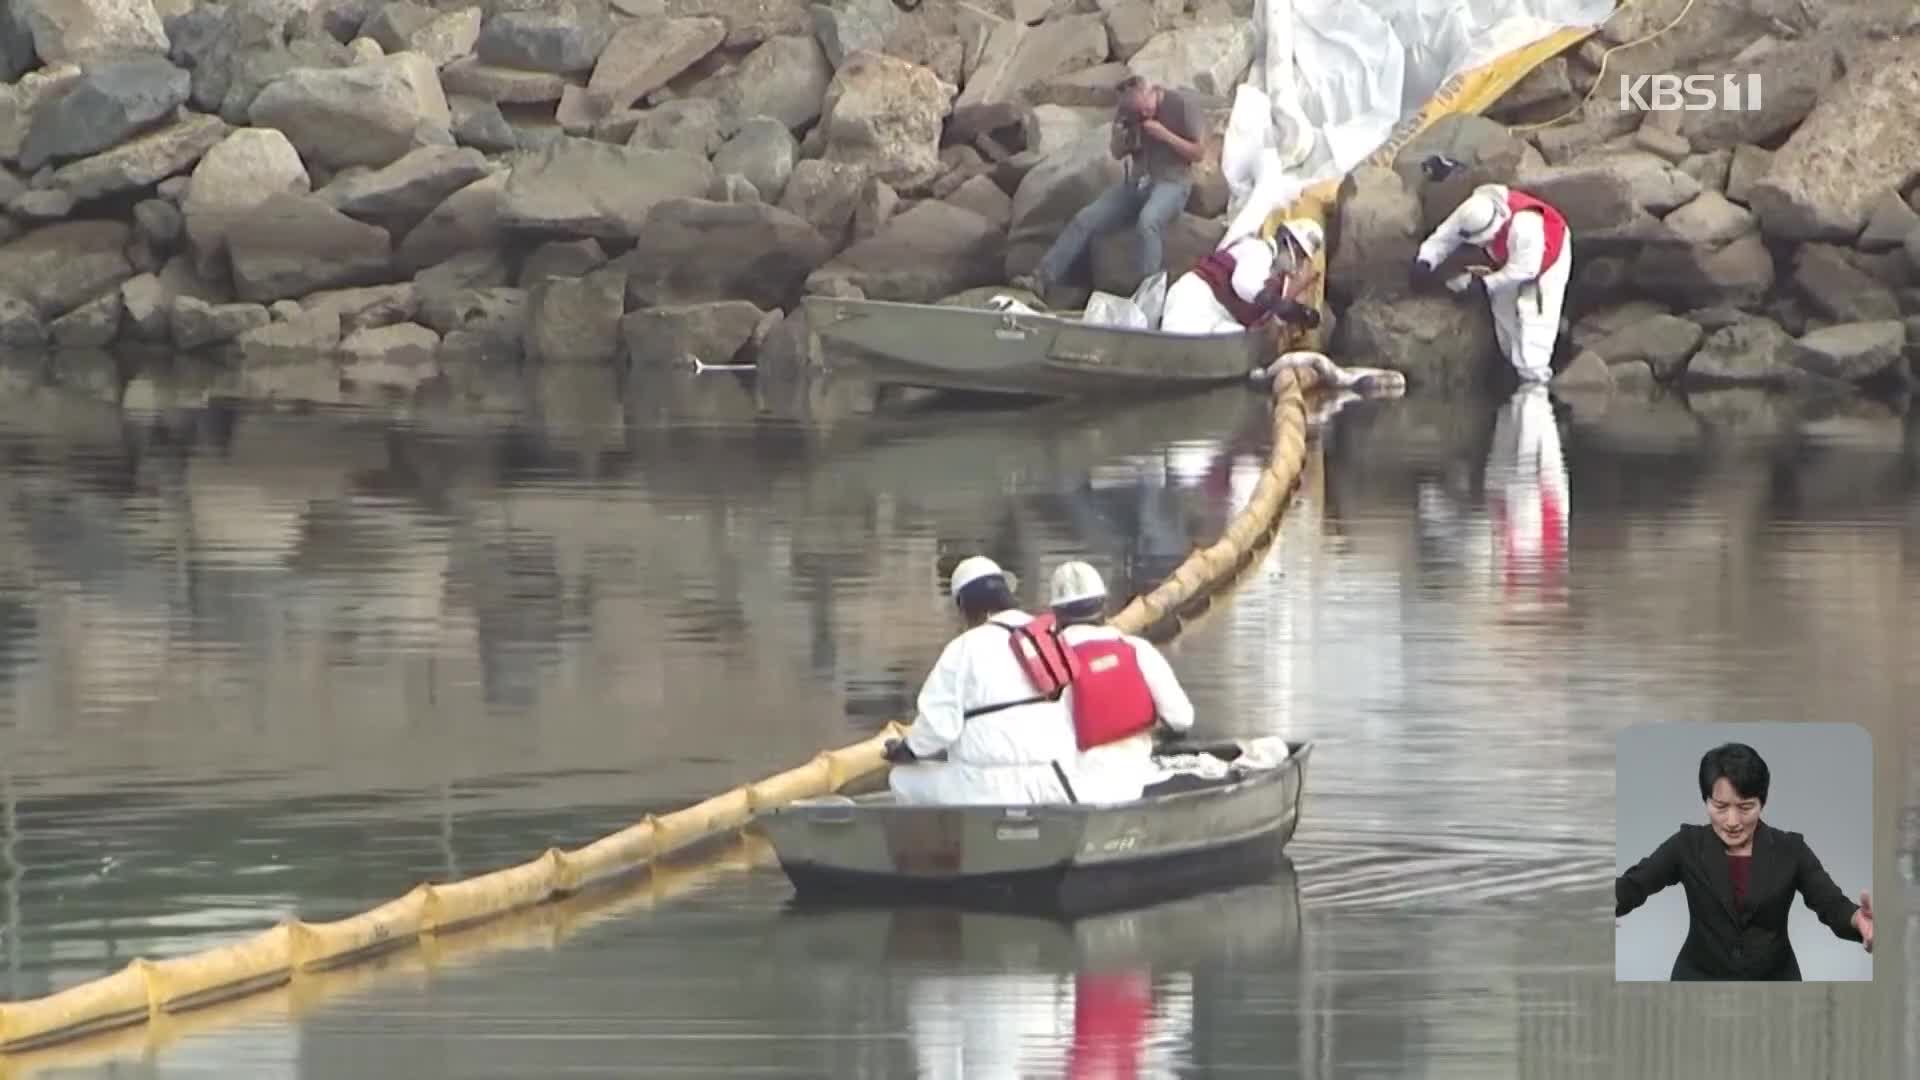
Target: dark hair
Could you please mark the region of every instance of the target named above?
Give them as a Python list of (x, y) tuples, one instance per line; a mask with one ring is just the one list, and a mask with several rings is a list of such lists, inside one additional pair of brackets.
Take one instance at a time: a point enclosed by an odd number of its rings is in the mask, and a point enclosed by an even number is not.
[(1015, 608), (1017, 604), (1009, 588), (1005, 577), (1001, 575), (990, 575), (970, 582), (960, 590), (955, 599), (956, 603), (964, 617), (969, 621), (976, 621), (994, 613)]
[(1128, 74), (1119, 81), (1115, 88), (1117, 94), (1125, 95), (1147, 87), (1148, 83), (1145, 77), (1138, 74)]
[(1056, 605), (1051, 609), (1061, 625), (1068, 625), (1098, 622), (1105, 615), (1106, 597), (1090, 597), (1085, 599), (1065, 604)]
[(1741, 743), (1727, 743), (1708, 751), (1702, 758), (1699, 769), (1699, 787), (1703, 801), (1711, 798), (1712, 791), (1718, 780), (1725, 778), (1737, 794), (1743, 797), (1756, 799), (1762, 804), (1766, 802), (1770, 785), (1770, 771), (1766, 763), (1752, 747)]

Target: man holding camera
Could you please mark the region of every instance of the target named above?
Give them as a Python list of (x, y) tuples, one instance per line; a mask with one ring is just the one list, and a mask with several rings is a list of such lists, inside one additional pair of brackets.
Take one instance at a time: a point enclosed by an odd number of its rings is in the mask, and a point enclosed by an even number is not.
[(1086, 251), (1093, 238), (1132, 223), (1139, 237), (1134, 286), (1164, 268), (1163, 230), (1185, 207), (1192, 187), (1191, 166), (1204, 156), (1205, 120), (1198, 106), (1184, 93), (1155, 85), (1139, 75), (1129, 75), (1117, 88), (1119, 94), (1109, 151), (1126, 165), (1124, 178), (1079, 211), (1041, 259), (1035, 271), (1012, 281), (1043, 299)]

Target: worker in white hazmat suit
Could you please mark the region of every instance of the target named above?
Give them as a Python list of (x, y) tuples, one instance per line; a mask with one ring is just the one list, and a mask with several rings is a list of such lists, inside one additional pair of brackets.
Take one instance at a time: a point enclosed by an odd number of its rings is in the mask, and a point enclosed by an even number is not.
[(1164, 656), (1148, 641), (1104, 624), (1108, 591), (1098, 571), (1085, 561), (1068, 561), (1055, 569), (1050, 581), (1050, 607), (1063, 642), (1078, 655), (1079, 672), (1065, 696), (1081, 750), (1072, 781), (1080, 803), (1110, 803), (1139, 799), (1145, 787), (1166, 777), (1152, 762), (1155, 728), (1180, 735), (1190, 731), (1195, 709)]
[[(1069, 773), (1078, 755), (1071, 717), (1061, 695), (1036, 688), (1016, 649), (1032, 647), (1034, 635), (1020, 633), (1033, 617), (1017, 608), (1006, 573), (992, 559), (974, 555), (955, 566), (949, 590), (969, 628), (947, 644), (919, 692), (916, 716), (904, 739), (888, 742), (885, 758), (894, 765), (888, 783), (897, 800), (908, 803), (1020, 805), (1071, 801)], [(945, 761), (926, 760), (944, 752)]]
[(1417, 282), (1430, 277), (1463, 243), (1483, 247), (1493, 265), (1450, 276), (1444, 284), (1455, 293), (1464, 292), (1478, 276), (1487, 293), (1500, 349), (1524, 382), (1548, 381), (1565, 291), (1573, 266), (1572, 235), (1559, 211), (1538, 198), (1504, 185), (1488, 184), (1477, 187), (1421, 245), (1412, 271)]
[(1324, 244), (1324, 232), (1316, 222), (1300, 219), (1285, 221), (1273, 240), (1254, 234), (1236, 240), (1208, 254), (1194, 268), (1174, 281), (1167, 290), (1160, 327), (1163, 332), (1196, 335), (1218, 334), (1251, 329), (1266, 329), (1282, 323), (1314, 327), (1320, 323), (1319, 311), (1300, 301), (1312, 284), (1312, 261)]

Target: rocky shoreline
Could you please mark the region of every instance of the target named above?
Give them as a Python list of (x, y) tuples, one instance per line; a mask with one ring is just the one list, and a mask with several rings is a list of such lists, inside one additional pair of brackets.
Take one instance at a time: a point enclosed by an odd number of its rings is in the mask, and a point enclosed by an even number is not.
[[(1215, 153), (1167, 240), (1169, 266), (1184, 265), (1219, 241), (1228, 199), (1216, 152), (1233, 91), (1255, 54), (1249, 0), (895, 0), (397, 0), (13, 0), (0, 16), (0, 352), (48, 358), (52, 375), (111, 364), (122, 375), (191, 355), (238, 376), (302, 367), (302, 396), (327, 398), (335, 384), (408, 393), (503, 368), (561, 365), (637, 370), (700, 360), (801, 368), (815, 362), (798, 298), (812, 292), (932, 303), (1027, 271), (1068, 218), (1118, 173), (1105, 148), (1113, 85), (1127, 69), (1200, 93), (1214, 120)], [(1575, 124), (1509, 130), (1578, 107), (1605, 47), (1671, 20), (1681, 0), (1657, 0), (1531, 75), (1484, 118), (1452, 117), (1407, 146), (1393, 169), (1363, 169), (1347, 180), (1331, 230), (1336, 354), (1406, 371), (1416, 387), (1464, 387), (1500, 377), (1483, 302), (1404, 293), (1413, 244), (1476, 181), (1521, 182), (1564, 208), (1576, 232), (1567, 384), (1906, 385), (1920, 358), (1920, 40), (1894, 36), (1919, 18), (1884, 0), (1829, 5), (1818, 17), (1774, 0), (1707, 0), (1657, 46), (1611, 56), (1606, 72), (1755, 69), (1767, 79), (1766, 107), (1754, 113), (1622, 113), (1605, 87)], [(1088, 285), (1127, 291), (1128, 235), (1096, 243)], [(1472, 166), (1442, 186), (1418, 179), (1417, 160), (1438, 151)]]

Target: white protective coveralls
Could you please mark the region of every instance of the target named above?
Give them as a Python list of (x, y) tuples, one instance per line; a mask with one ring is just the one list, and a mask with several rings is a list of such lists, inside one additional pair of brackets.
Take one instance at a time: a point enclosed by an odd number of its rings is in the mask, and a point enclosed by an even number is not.
[[(1286, 221), (1274, 241), (1253, 233), (1230, 242), (1224, 249), (1236, 260), (1230, 283), (1235, 293), (1243, 301), (1253, 303), (1272, 276), (1277, 264), (1289, 273), (1305, 269), (1323, 243), (1325, 235), (1317, 223), (1300, 219)], [(1216, 297), (1209, 283), (1190, 270), (1172, 283), (1167, 290), (1160, 325), (1162, 332), (1195, 335), (1228, 333), (1246, 329)], [(1275, 240), (1288, 241), (1284, 254)]]
[[(1544, 217), (1536, 211), (1514, 214), (1508, 204), (1509, 189), (1504, 185), (1480, 185), (1421, 245), (1416, 259), (1428, 269), (1438, 268), (1462, 243), (1485, 245), (1506, 229), (1508, 255), (1505, 263), (1480, 279), (1487, 292), (1499, 347), (1523, 381), (1546, 382), (1551, 376), (1551, 363), (1566, 289), (1573, 264), (1573, 238), (1570, 228), (1564, 235), (1557, 259), (1543, 268), (1547, 247)], [(1450, 278), (1445, 285), (1457, 294), (1470, 287), (1473, 276), (1463, 273)]]
[[(1082, 751), (1071, 774), (1075, 797), (1082, 803), (1113, 803), (1138, 799), (1145, 787), (1167, 776), (1153, 761), (1153, 734), (1151, 730)], [(1164, 656), (1150, 642), (1108, 626), (1083, 623), (1063, 627), (1059, 636), (1069, 646), (1092, 640), (1123, 640), (1132, 647), (1162, 726), (1178, 733), (1192, 729), (1195, 709)], [(1072, 561), (1057, 567), (1050, 582), (1050, 604), (1055, 607), (1107, 597), (1107, 590), (1097, 571), (1086, 562)], [(1073, 689), (1069, 688), (1063, 698), (1071, 716)]]
[[(1033, 698), (1036, 691), (1015, 654), (1007, 627), (1029, 623), (1031, 614), (1008, 609), (957, 636), (945, 647), (919, 692), (916, 717), (905, 736), (906, 747), (922, 760), (944, 751), (948, 759), (894, 765), (889, 776), (890, 790), (904, 803), (1020, 805), (1069, 801), (1054, 768), (1072, 770), (1078, 751), (1070, 714), (1064, 698), (1016, 705), (967, 719), (968, 711)], [(1005, 573), (989, 559), (977, 556), (962, 561), (953, 573), (951, 591), (955, 598), (971, 582)]]

